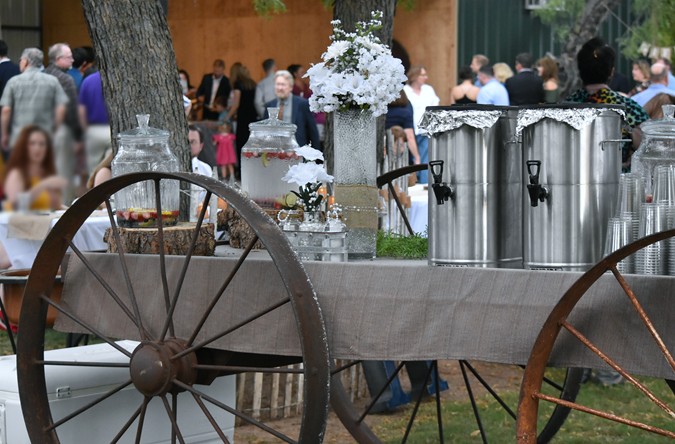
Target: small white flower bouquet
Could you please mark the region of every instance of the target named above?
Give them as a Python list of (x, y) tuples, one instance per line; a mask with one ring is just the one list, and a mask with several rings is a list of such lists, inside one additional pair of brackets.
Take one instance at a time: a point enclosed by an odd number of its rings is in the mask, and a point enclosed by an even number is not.
[(305, 162), (291, 166), (285, 175), (282, 180), (288, 183), (294, 183), (299, 185), (299, 192), (291, 191), (298, 199), (296, 206), (302, 206), (306, 212), (310, 212), (319, 210), (324, 197), (318, 191), (323, 182), (332, 183), (334, 177), (326, 173), (324, 165), (319, 165), (313, 161), (318, 160), (323, 161), (323, 153), (307, 145), (294, 150), (296, 154), (304, 158)]
[(310, 98), (310, 109), (315, 112), (329, 112), (354, 108), (372, 111), (375, 117), (386, 113), (388, 104), (398, 98), (404, 82), (407, 80), (400, 60), (392, 56), (390, 49), (372, 33), (382, 27), (382, 11), (374, 11), (370, 22), (359, 22), (356, 26), (356, 32), (346, 33), (340, 26), (340, 20), (332, 20), (333, 29), (332, 42), (322, 56), (323, 62), (313, 65), (306, 73), (310, 80), (310, 89), (314, 92)]

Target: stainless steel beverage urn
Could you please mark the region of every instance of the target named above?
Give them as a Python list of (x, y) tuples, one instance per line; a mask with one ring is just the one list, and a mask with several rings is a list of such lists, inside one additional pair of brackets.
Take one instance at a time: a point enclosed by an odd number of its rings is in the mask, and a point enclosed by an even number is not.
[(621, 170), (621, 119), (624, 107), (601, 104), (565, 104), (535, 106), (519, 109), (517, 132), (522, 135), (522, 147), (524, 172), (522, 193), (524, 240), (523, 260), (525, 268), (576, 271), (586, 271), (603, 257), (604, 243), (609, 218), (613, 215)]
[(522, 268), (521, 157), (520, 147), (515, 138), (517, 108), (481, 105), (466, 107), (428, 107), (423, 120), (423, 126), (431, 136), (429, 157), (430, 161), (429, 204), (429, 264), (434, 265), (513, 268)]

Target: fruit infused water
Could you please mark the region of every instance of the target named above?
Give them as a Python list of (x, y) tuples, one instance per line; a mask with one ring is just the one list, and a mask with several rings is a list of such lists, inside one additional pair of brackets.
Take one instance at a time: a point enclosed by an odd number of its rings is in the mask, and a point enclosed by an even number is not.
[(247, 192), (248, 196), (262, 207), (279, 209), (283, 207), (290, 207), (295, 204), (296, 196), (290, 192), (297, 189), (296, 185), (283, 182), (282, 178), (291, 166), (300, 163), (302, 158), (291, 151), (266, 150), (257, 152), (242, 152), (241, 168), (242, 172), (242, 188)]
[(295, 137), (296, 125), (282, 121), (278, 119), (278, 108), (268, 108), (269, 119), (253, 123), (249, 125), (251, 133), (246, 144), (242, 149), (241, 160), (241, 188), (246, 195), (264, 208), (273, 208), (292, 207), (295, 202), (295, 196), (290, 191), (296, 190), (296, 186), (282, 181), (282, 177), (286, 174), (290, 167), (301, 162), (302, 158), (293, 151), (298, 147)]

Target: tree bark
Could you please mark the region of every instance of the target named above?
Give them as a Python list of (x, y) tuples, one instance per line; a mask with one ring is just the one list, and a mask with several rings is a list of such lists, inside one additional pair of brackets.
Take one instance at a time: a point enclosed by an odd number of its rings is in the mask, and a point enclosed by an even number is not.
[(566, 79), (561, 85), (561, 97), (565, 97), (570, 93), (581, 86), (576, 61), (576, 55), (579, 51), (585, 42), (597, 35), (598, 29), (607, 17), (608, 13), (619, 6), (621, 0), (587, 0), (584, 10), (580, 19), (574, 28), (571, 30), (569, 39), (560, 58), (560, 62), (566, 74)]
[[(335, 0), (333, 18), (341, 21), (343, 29), (348, 32), (353, 31), (357, 22), (361, 21), (366, 22), (370, 20), (372, 11), (378, 10), (383, 12), (382, 27), (376, 34), (382, 42), (386, 44), (391, 48), (393, 32), (393, 26), (396, 7), (396, 0)], [(328, 115), (325, 128), (324, 153), (328, 172), (332, 172), (333, 166), (333, 126), (332, 115)], [(377, 150), (379, 164), (382, 158), (384, 139), (384, 115), (378, 118)]]
[[(170, 143), (172, 151), (177, 157), (183, 171), (189, 171), (190, 159), (187, 141), (187, 123), (177, 73), (177, 66), (171, 38), (164, 11), (159, 0), (82, 0), (85, 18), (96, 53), (113, 136), (119, 133), (137, 127), (136, 114), (150, 114), (150, 126), (171, 131)], [(117, 147), (115, 137), (113, 137), (113, 148), (116, 153)]]

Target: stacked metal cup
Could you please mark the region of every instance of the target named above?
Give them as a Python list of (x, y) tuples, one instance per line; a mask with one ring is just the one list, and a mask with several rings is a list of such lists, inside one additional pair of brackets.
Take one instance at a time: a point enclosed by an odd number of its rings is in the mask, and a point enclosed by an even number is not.
[[(675, 228), (675, 165), (659, 165), (654, 168), (653, 183), (653, 195), (654, 203), (662, 207), (666, 218), (666, 224), (663, 228), (663, 230)], [(666, 250), (665, 266), (665, 270), (667, 270), (672, 274), (675, 269), (675, 239), (671, 238), (663, 242)]]

